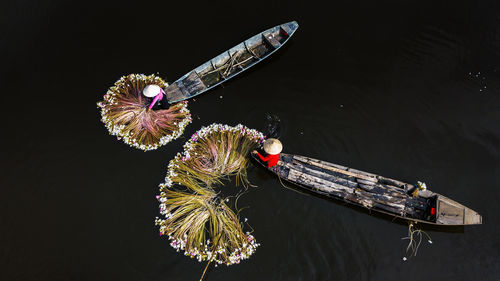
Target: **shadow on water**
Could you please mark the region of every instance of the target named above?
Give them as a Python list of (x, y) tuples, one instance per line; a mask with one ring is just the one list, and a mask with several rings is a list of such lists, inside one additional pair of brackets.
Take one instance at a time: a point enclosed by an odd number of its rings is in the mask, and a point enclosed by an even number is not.
[[(304, 195), (311, 196), (325, 200), (337, 205), (342, 206), (348, 207), (357, 212), (358, 213), (367, 214), (379, 219), (390, 221), (393, 223), (404, 226), (407, 226), (409, 221), (404, 219), (387, 214), (376, 211), (373, 211), (366, 208), (343, 201), (339, 199), (332, 198), (325, 195), (319, 194), (303, 188), (293, 183), (283, 179), (283, 183), (279, 182), (279, 184), (284, 184), (286, 188)], [(448, 233), (464, 233), (464, 226), (445, 226), (435, 225), (423, 223), (419, 223), (419, 228), (424, 229), (427, 231), (439, 232)], [(256, 162), (258, 161), (253, 158), (251, 160), (254, 165), (260, 170), (261, 164)], [(270, 171), (266, 169), (265, 174), (270, 175), (273, 177), (276, 177), (276, 175)], [(262, 175), (265, 173), (258, 173)]]

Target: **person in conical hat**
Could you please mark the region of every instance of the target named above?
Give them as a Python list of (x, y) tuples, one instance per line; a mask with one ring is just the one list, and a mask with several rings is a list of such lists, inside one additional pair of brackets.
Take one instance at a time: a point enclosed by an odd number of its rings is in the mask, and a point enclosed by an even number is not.
[(268, 162), (268, 167), (271, 167), (276, 166), (279, 160), (279, 153), (282, 151), (283, 147), (282, 143), (277, 139), (273, 138), (269, 138), (267, 139), (266, 139), (263, 145), (265, 151), (267, 155), (263, 156), (258, 152), (256, 150), (252, 151), (252, 153), (257, 154), (262, 161), (267, 162)]
[[(167, 101), (162, 99), (163, 98), (165, 94), (164, 90), (159, 86), (155, 84), (148, 84), (143, 90), (143, 95), (148, 98), (152, 100), (148, 107), (150, 109), (168, 109), (169, 105)], [(164, 102), (161, 101), (163, 100)]]

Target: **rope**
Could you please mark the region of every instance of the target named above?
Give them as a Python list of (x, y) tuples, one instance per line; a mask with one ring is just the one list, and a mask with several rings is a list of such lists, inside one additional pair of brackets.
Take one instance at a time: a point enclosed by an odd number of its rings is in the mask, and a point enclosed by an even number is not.
[[(411, 221), (409, 222), (408, 233), (408, 237), (401, 238), (404, 240), (409, 240), (409, 243), (406, 249), (406, 253), (410, 252), (409, 258), (411, 258), (411, 256), (416, 256), (424, 235), (425, 236), (429, 239), (428, 240), (429, 244), (432, 244), (432, 240), (429, 234), (428, 234), (424, 231), (418, 228), (414, 227), (417, 223), (416, 221)], [(402, 260), (406, 261), (408, 259), (405, 255)]]

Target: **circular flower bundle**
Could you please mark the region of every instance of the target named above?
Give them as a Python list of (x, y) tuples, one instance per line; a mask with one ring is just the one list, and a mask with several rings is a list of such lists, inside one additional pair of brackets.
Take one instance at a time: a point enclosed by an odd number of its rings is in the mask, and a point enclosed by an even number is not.
[[(156, 196), (160, 204), (160, 212), (164, 218), (156, 218), (156, 224), (160, 226), (160, 235), (167, 235), (171, 242), (171, 246), (178, 250), (184, 250), (185, 254), (200, 261), (213, 261), (219, 264), (231, 265), (249, 257), (259, 245), (251, 234), (243, 231), (239, 218), (226, 203), (227, 199), (219, 197), (215, 189), (214, 184), (222, 184), (221, 179), (228, 176), (233, 175), (246, 186), (247, 181), (246, 172), (250, 152), (265, 140), (263, 134), (240, 124), (234, 127), (218, 124), (213, 124), (198, 130), (184, 146), (184, 153), (178, 153), (174, 159), (170, 161), (166, 178), (164, 183), (160, 184), (160, 195)], [(175, 187), (185, 186), (183, 190)]]
[(111, 135), (115, 135), (131, 146), (146, 151), (155, 149), (177, 138), (183, 133), (184, 129), (191, 121), (191, 116), (187, 107), (187, 102), (180, 102), (172, 105), (167, 109), (152, 110), (148, 109), (151, 101), (141, 93), (147, 85), (155, 84), (163, 88), (169, 85), (160, 78), (154, 75), (130, 74), (119, 79), (107, 92), (104, 96), (104, 100), (97, 104), (101, 109), (101, 120), (105, 124)]

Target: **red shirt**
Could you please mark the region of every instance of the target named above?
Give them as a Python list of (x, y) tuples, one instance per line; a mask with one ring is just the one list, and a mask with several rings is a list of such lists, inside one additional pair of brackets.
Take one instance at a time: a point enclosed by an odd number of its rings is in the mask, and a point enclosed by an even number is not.
[(265, 162), (268, 161), (268, 167), (271, 167), (276, 166), (279, 160), (279, 154), (270, 155), (272, 154), (270, 154), (266, 156), (265, 157), (261, 155), (261, 154), (257, 152), (257, 154), (261, 160)]

